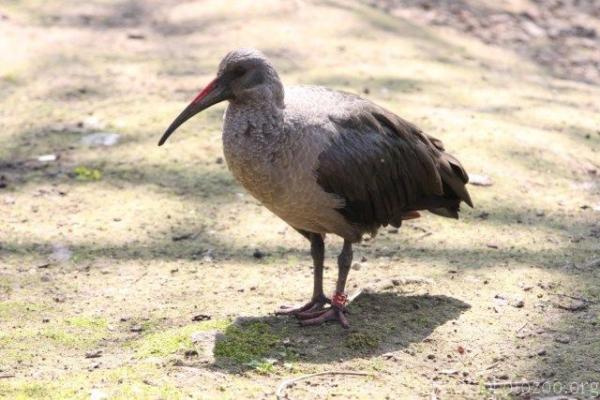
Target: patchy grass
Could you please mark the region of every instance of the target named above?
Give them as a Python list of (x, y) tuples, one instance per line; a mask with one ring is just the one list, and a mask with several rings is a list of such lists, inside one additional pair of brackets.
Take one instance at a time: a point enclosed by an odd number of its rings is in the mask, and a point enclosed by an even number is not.
[(79, 166), (74, 168), (73, 172), (75, 176), (75, 179), (83, 181), (97, 181), (102, 179), (102, 172), (98, 169), (90, 168), (83, 166)]
[(153, 332), (145, 335), (140, 339), (136, 339), (130, 345), (135, 349), (137, 356), (141, 358), (155, 356), (166, 356), (193, 348), (191, 337), (194, 332), (199, 332), (211, 330), (222, 330), (228, 325), (228, 321), (210, 321), (187, 325), (179, 328), (168, 329), (164, 331)]
[(37, 314), (49, 308), (45, 304), (35, 303), (20, 301), (5, 301), (0, 303), (0, 319), (6, 319), (12, 317), (18, 317), (27, 314), (31, 317), (32, 314)]
[[(159, 371), (151, 365), (143, 364), (136, 367), (129, 367), (117, 368), (107, 373), (97, 371), (85, 374), (73, 374), (58, 380), (38, 382), (28, 382), (21, 380), (10, 382), (0, 382), (0, 394), (3, 398), (20, 399), (60, 400), (65, 399), (87, 399), (105, 396), (109, 398), (123, 400), (135, 398), (140, 399), (181, 399), (190, 395), (169, 383), (162, 383)], [(82, 391), (81, 387), (90, 387), (90, 389)]]
[[(554, 78), (515, 54), (443, 28), (418, 25), (354, 1), (265, 1), (263, 8), (248, 0), (229, 2), (55, 1), (19, 0), (4, 7), (0, 33), (0, 98), (0, 173), (4, 187), (0, 189), (0, 373), (16, 376), (0, 379), (0, 398), (90, 398), (91, 390), (99, 390), (110, 398), (170, 398), (231, 399), (270, 397), (285, 375), (336, 370), (371, 371), (375, 377), (326, 377), (289, 388), (288, 398), (424, 398), (465, 399), (510, 395), (504, 390), (486, 390), (465, 382), (465, 376), (483, 382), (503, 376), (566, 383), (598, 380), (600, 269), (588, 266), (599, 254), (599, 91), (598, 87)], [(350, 331), (331, 324), (311, 329), (300, 329), (294, 319), (269, 316), (281, 303), (303, 303), (310, 296), (312, 267), (306, 240), (258, 204), (232, 178), (223, 160), (220, 132), (224, 103), (202, 113), (181, 127), (165, 147), (155, 146), (162, 131), (213, 75), (224, 53), (239, 46), (260, 47), (271, 57), (285, 84), (314, 83), (363, 94), (440, 138), (471, 174), (489, 175), (494, 185), (487, 187), (469, 186), (477, 209), (464, 209), (458, 222), (428, 215), (405, 223), (399, 232), (382, 229), (378, 237), (355, 246), (355, 261), (362, 265), (349, 274), (348, 288), (370, 287), (350, 307)], [(217, 330), (213, 363), (184, 355), (200, 346), (191, 342), (192, 333)], [(112, 147), (82, 146), (81, 136), (101, 130), (119, 133), (122, 139)], [(325, 281), (326, 290), (333, 288), (340, 240), (328, 236)], [(571, 311), (555, 306), (560, 294), (587, 299), (585, 308)], [(56, 248), (68, 248), (72, 258), (63, 262), (52, 256)], [(211, 321), (191, 323), (193, 315), (210, 315)], [(56, 154), (55, 162), (37, 161), (44, 154)], [(85, 358), (88, 351), (102, 351), (99, 358)], [(253, 255), (256, 248), (268, 256), (258, 260)]]

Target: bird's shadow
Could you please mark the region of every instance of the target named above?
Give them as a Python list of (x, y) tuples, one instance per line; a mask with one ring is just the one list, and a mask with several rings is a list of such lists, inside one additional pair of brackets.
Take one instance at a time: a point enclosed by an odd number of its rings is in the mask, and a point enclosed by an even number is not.
[(239, 317), (216, 338), (214, 349), (215, 360), (213, 366), (234, 373), (258, 366), (268, 367), (268, 363), (283, 363), (287, 361), (297, 361), (317, 364), (335, 362), (358, 358), (369, 358), (406, 348), (411, 344), (423, 341), (438, 327), (458, 317), (471, 306), (461, 301), (444, 295), (411, 295), (405, 296), (392, 293), (370, 293), (359, 296), (349, 307), (348, 319), (351, 325), (351, 329), (343, 329), (336, 323), (329, 323), (316, 327), (300, 327), (295, 317), (266, 316), (262, 317)]

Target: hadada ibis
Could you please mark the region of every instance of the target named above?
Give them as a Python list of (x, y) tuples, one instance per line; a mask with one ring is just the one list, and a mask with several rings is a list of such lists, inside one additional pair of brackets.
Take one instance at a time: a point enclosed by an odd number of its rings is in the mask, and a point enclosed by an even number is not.
[[(426, 210), (444, 217), (457, 218), (461, 201), (472, 207), (472, 201), (466, 187), (468, 176), (460, 162), (445, 151), (443, 143), (391, 112), (359, 96), (318, 86), (298, 86), (284, 87), (273, 65), (262, 52), (252, 49), (238, 49), (227, 54), (219, 65), (216, 78), (205, 87), (172, 123), (158, 142), (161, 146), (179, 126), (202, 110), (222, 101), (229, 101), (225, 115), (222, 138), (225, 158), (230, 170), (243, 187), (271, 211), (309, 240), (314, 264), (314, 286), (311, 300), (302, 307), (281, 312), (298, 317), (302, 326), (316, 325), (335, 319), (344, 327), (349, 327), (345, 312), (347, 300), (345, 286), (353, 255), (352, 246), (366, 234), (374, 235), (381, 226), (400, 227), (403, 220), (419, 217), (419, 211)], [(343, 237), (343, 247), (338, 259), (338, 278), (334, 295), (328, 299), (323, 290), (324, 238), (329, 233)]]

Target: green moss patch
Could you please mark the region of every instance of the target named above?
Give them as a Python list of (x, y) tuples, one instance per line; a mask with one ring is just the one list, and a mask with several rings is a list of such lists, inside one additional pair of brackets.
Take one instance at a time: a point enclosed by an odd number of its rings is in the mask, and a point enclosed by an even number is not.
[(281, 338), (272, 329), (268, 324), (261, 322), (254, 322), (240, 326), (232, 325), (226, 329), (223, 337), (215, 345), (214, 354), (218, 357), (224, 357), (239, 363), (254, 367), (259, 369), (265, 367), (262, 362), (262, 358), (268, 355), (279, 343)]
[(82, 181), (99, 181), (102, 177), (102, 173), (100, 170), (86, 167), (84, 166), (79, 166), (73, 169), (73, 173), (76, 179)]
[(380, 340), (378, 337), (368, 333), (362, 332), (353, 332), (346, 337), (344, 343), (347, 348), (357, 351), (361, 352), (365, 352), (373, 350), (377, 348), (380, 344)]

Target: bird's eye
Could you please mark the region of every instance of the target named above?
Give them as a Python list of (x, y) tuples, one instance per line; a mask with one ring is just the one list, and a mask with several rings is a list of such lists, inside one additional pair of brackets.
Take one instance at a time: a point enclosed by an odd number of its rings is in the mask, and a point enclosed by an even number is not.
[(246, 69), (245, 68), (241, 66), (238, 66), (234, 68), (232, 72), (234, 76), (239, 77), (240, 77), (246, 73)]

